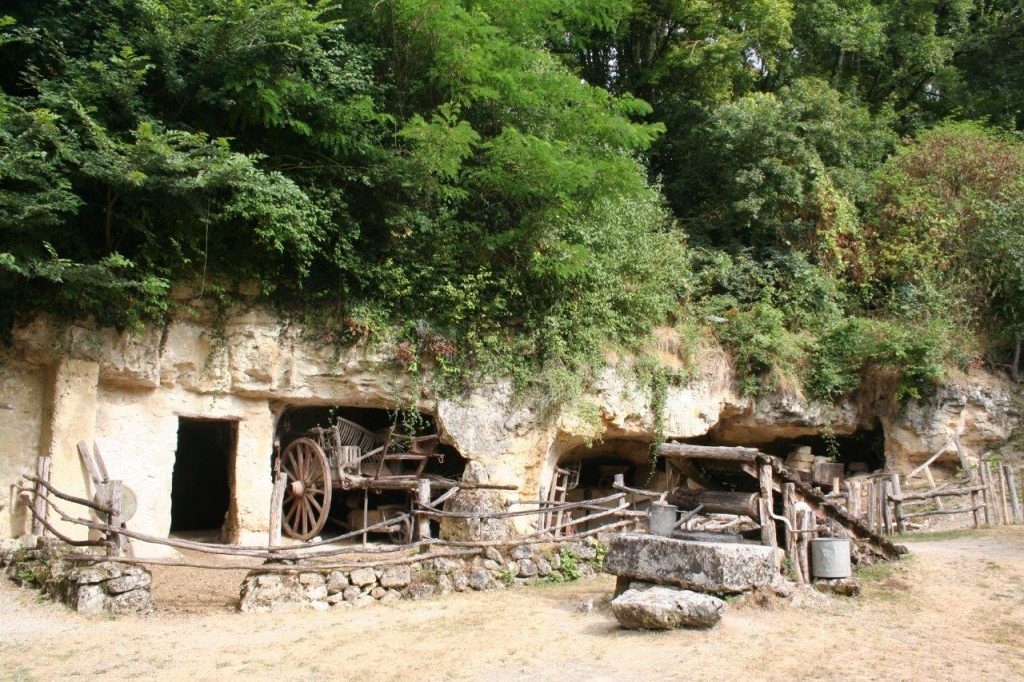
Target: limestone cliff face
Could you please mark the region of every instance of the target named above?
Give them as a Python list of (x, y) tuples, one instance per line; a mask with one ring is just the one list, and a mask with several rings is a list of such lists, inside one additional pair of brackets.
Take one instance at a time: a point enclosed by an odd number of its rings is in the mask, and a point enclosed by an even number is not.
[[(135, 526), (164, 535), (170, 526), (169, 491), (179, 416), (238, 420), (238, 450), (229, 525), (232, 540), (266, 531), (270, 490), (269, 467), (277, 419), (288, 406), (335, 405), (384, 408), (413, 405), (435, 416), (443, 441), (456, 448), (469, 462), (465, 476), (476, 481), (518, 485), (523, 497), (537, 497), (559, 456), (585, 442), (615, 439), (648, 442), (656, 423), (643, 389), (610, 365), (583, 401), (589, 418), (580, 418), (578, 406), (555, 413), (516, 399), (507, 381), (494, 381), (458, 397), (438, 397), (398, 368), (387, 351), (359, 347), (339, 349), (310, 341), (300, 326), (283, 322), (265, 311), (251, 310), (228, 319), (219, 332), (202, 320), (177, 319), (165, 329), (152, 329), (135, 336), (84, 326), (60, 327), (43, 318), (15, 330), (13, 349), (0, 362), (0, 388), (18, 396), (0, 395), (0, 402), (17, 402), (16, 410), (0, 411), (1, 473), (5, 486), (40, 453), (64, 453), (64, 466), (75, 469), (73, 447), (78, 439), (94, 439), (101, 446), (113, 476), (126, 479), (143, 501)], [(958, 428), (964, 429), (963, 442), (977, 456), (1005, 441), (1020, 415), (1009, 386), (1001, 379), (978, 372), (956, 377), (930, 398), (893, 407), (864, 400), (827, 406), (782, 393), (755, 400), (738, 394), (727, 360), (719, 356), (692, 383), (670, 390), (664, 413), (664, 434), (670, 438), (695, 438), (710, 433), (713, 441), (752, 445), (829, 430), (844, 435), (878, 422), (884, 427), (888, 467), (904, 471), (931, 455)], [(3, 510), (3, 531), (16, 532), (21, 519)], [(473, 503), (495, 505), (494, 493), (481, 493)], [(52, 424), (53, 415), (69, 414), (68, 423)], [(82, 479), (80, 470), (62, 473), (65, 479)], [(94, 406), (69, 411), (68, 405)]]

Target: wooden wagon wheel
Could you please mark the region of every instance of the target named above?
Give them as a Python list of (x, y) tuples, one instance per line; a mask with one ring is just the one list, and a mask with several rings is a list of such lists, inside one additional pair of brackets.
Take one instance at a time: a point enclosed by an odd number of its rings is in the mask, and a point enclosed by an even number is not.
[(310, 438), (300, 438), (288, 445), (281, 457), (281, 470), (287, 474), (287, 481), (283, 500), (282, 521), (284, 531), (289, 537), (304, 541), (315, 537), (324, 527), (330, 511), (332, 489), (329, 463), (322, 449)]

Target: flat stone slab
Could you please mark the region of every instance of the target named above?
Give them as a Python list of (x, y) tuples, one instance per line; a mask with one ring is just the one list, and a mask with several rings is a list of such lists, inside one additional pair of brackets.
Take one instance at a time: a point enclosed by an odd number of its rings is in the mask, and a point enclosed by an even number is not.
[(612, 540), (604, 560), (604, 571), (617, 576), (664, 585), (670, 585), (698, 592), (717, 594), (741, 593), (773, 584), (779, 575), (777, 550), (767, 546), (727, 543), (712, 543), (687, 541), (644, 534), (623, 534)]
[(670, 587), (654, 586), (643, 590), (629, 589), (611, 603), (614, 615), (622, 627), (629, 629), (664, 630), (683, 627), (706, 628), (712, 627), (720, 620), (726, 609), (725, 601), (713, 596)]

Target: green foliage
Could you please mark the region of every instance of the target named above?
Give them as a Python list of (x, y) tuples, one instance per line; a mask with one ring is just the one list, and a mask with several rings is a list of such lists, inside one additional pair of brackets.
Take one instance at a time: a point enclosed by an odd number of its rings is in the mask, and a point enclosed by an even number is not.
[(558, 571), (566, 582), (576, 580), (580, 577), (580, 573), (579, 569), (580, 561), (579, 557), (573, 552), (566, 550), (560, 551), (561, 563)]
[(392, 350), (398, 366), (455, 390), (484, 375), (507, 375), (543, 404), (585, 407), (580, 398), (611, 350), (641, 356), (634, 365), (658, 421), (669, 386), (686, 378), (654, 361), (649, 330), (665, 324), (718, 340), (732, 352), (746, 393), (789, 387), (829, 400), (852, 393), (870, 375), (892, 376), (899, 397), (923, 395), (949, 364), (972, 362), (977, 338), (986, 339), (996, 363), (1024, 328), (1024, 152), (1014, 130), (1023, 127), (1019, 2), (863, 0), (572, 0), (387, 0), (371, 3), (342, 0), (17, 0), (0, 17), (0, 319), (7, 331), (19, 316), (43, 311), (131, 329), (172, 314), (170, 285), (187, 282), (224, 312), (239, 281), (257, 282), (266, 302), (309, 323), (311, 338), (333, 346), (362, 340)]

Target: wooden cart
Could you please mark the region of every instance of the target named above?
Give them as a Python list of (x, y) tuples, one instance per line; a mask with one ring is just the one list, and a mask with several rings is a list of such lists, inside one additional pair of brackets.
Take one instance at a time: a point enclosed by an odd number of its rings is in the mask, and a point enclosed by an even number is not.
[[(348, 420), (340, 418), (329, 428), (314, 428), (289, 443), (279, 457), (278, 463), (281, 471), (287, 476), (282, 505), (282, 529), (288, 537), (305, 541), (319, 534), (330, 516), (332, 489), (375, 491), (399, 491), (410, 494), (414, 491), (428, 461), (433, 458), (443, 461), (443, 454), (436, 452), (438, 435), (414, 437), (397, 433), (393, 427), (374, 433)], [(366, 528), (368, 512), (364, 496), (363, 521)], [(408, 539), (411, 533), (408, 526), (401, 535)]]

